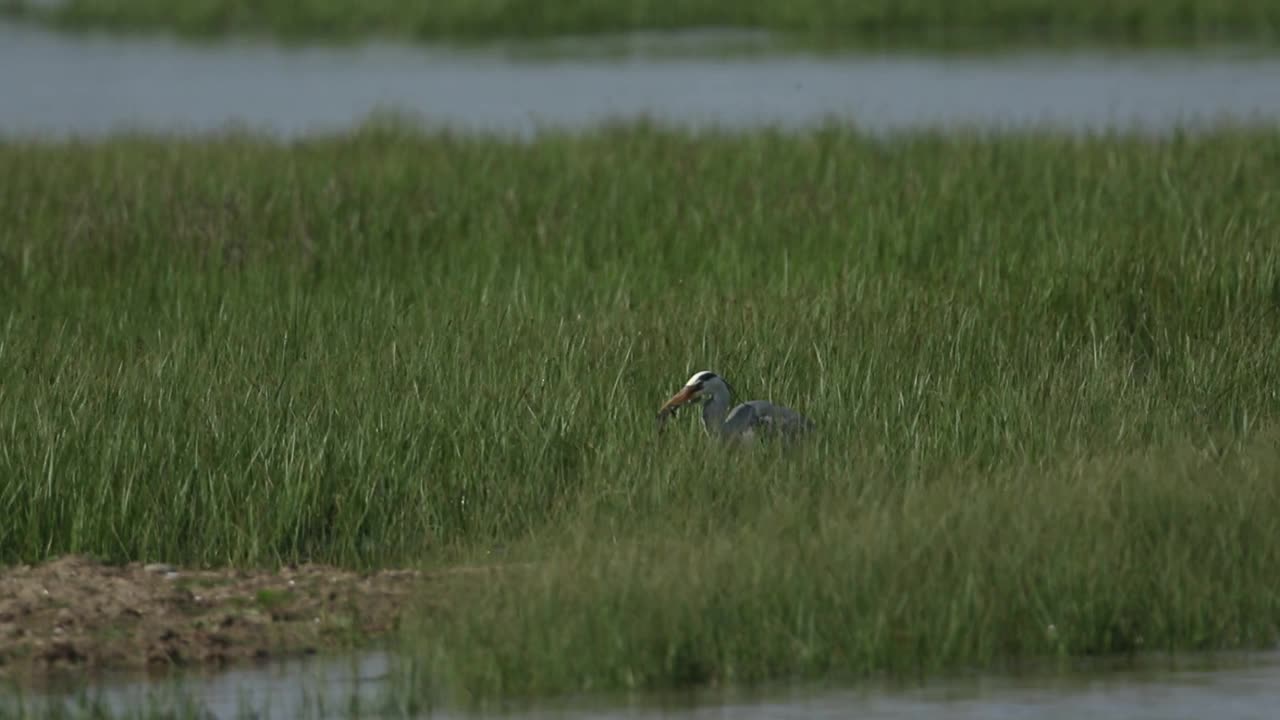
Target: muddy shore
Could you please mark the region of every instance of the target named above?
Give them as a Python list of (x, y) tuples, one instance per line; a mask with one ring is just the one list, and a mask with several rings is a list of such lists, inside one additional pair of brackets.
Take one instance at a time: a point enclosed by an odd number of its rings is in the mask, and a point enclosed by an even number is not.
[(178, 667), (212, 669), (239, 663), (309, 654), (367, 644), (397, 627), (408, 596), (421, 586), (423, 574), (412, 570), (388, 570), (366, 573), (308, 564), (274, 570), (193, 570), (157, 564), (107, 565), (82, 556), (67, 556), (40, 565), (0, 567), (0, 677), (50, 676), (76, 672), (162, 670)]

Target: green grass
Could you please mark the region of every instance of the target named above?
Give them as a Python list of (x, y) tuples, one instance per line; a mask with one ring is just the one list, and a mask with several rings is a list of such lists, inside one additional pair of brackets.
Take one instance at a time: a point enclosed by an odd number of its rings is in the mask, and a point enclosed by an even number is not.
[[(630, 501), (631, 523), (610, 503), (590, 500), (570, 527), (526, 548), (537, 569), (511, 573), (417, 622), (406, 645), (425, 672), (419, 690), (463, 701), (591, 690), (644, 690), (765, 683), (782, 678), (847, 682), (884, 672), (912, 676), (961, 668), (996, 667), (1104, 655), (1274, 647), (1280, 602), (1270, 579), (1280, 566), (1274, 540), (1280, 525), (1268, 515), (1280, 506), (1275, 435), (1221, 457), (1175, 445), (1132, 454), (983, 473), (967, 470), (906, 477), (873, 466), (836, 473), (823, 461), (765, 463), (731, 483), (662, 484)], [(719, 465), (705, 462), (699, 469), (723, 480)], [(655, 522), (654, 505), (667, 517)]]
[(178, 4), (156, 0), (70, 0), (51, 12), (24, 0), (8, 0), (7, 9), (12, 14), (38, 16), (71, 27), (164, 28), (194, 35), (263, 31), (290, 37), (349, 37), (373, 34), (435, 39), (474, 40), (717, 26), (769, 29), (811, 43), (845, 45), (926, 44), (930, 45), (1078, 41), (1134, 43), (1240, 40), (1274, 42), (1280, 29), (1280, 7), (1268, 0), (942, 0), (836, 2), (832, 0), (793, 0), (789, 2), (705, 0), (562, 1), (536, 0), (435, 0), (427, 4), (390, 0), (315, 0), (308, 2), (221, 0), (195, 0)]
[[(121, 137), (97, 144), (0, 143), (0, 414), (0, 562), (30, 562), (68, 552), (173, 563), (254, 564), (312, 560), (355, 566), (530, 560), (492, 582), (458, 587), (447, 611), (423, 611), (405, 640), (436, 683), (463, 697), (819, 677), (1116, 651), (1247, 646), (1272, 639), (1280, 616), (1276, 421), (1280, 414), (1279, 132), (1226, 130), (1205, 137), (904, 135), (880, 141), (835, 127), (809, 133), (687, 134), (638, 124), (521, 143), (372, 126), (352, 135), (279, 145), (245, 136), (190, 140)], [(822, 432), (800, 452), (727, 455), (710, 448), (689, 416), (657, 438), (652, 414), (694, 369), (721, 371), (747, 396), (779, 399), (813, 416)]]

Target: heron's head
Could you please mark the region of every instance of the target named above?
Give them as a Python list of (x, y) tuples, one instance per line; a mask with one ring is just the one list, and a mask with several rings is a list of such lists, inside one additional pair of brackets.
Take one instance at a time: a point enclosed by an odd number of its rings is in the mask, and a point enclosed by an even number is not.
[(659, 411), (659, 417), (665, 417), (680, 407), (692, 402), (704, 402), (717, 394), (731, 394), (731, 389), (721, 377), (710, 371), (701, 371), (694, 374), (678, 392), (667, 401)]

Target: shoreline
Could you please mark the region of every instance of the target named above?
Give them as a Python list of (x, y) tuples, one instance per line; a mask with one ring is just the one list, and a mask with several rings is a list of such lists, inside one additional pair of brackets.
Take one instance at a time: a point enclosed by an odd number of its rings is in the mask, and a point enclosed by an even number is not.
[(417, 570), (381, 570), (363, 573), (320, 564), (284, 566), (275, 571), (232, 568), (188, 569), (159, 564), (111, 565), (74, 553), (39, 564), (0, 568), (0, 678), (29, 680), (72, 673), (159, 671), (174, 669), (217, 670), (252, 662), (297, 657), (362, 647), (382, 638), (398, 627), (405, 602), (427, 575)]

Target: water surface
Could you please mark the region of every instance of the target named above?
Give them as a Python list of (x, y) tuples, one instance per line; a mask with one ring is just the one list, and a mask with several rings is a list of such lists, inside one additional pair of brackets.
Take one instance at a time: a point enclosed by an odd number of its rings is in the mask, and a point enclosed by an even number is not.
[[(868, 720), (987, 720), (992, 719), (1087, 720), (1242, 720), (1275, 718), (1280, 702), (1280, 653), (1234, 655), (1223, 659), (1193, 658), (1179, 667), (1166, 660), (1145, 660), (1120, 669), (1113, 667), (1058, 674), (982, 675), (908, 683), (872, 683), (848, 690), (802, 690), (734, 696), (727, 695), (560, 704), (556, 707), (503, 713), (508, 720), (539, 720), (543, 718), (676, 719), (681, 720), (857, 717)], [(397, 672), (395, 657), (380, 651), (341, 659), (296, 661), (184, 680), (112, 683), (91, 687), (87, 693), (117, 713), (144, 707), (174, 709), (192, 705), (213, 718), (233, 718), (247, 711), (258, 717), (348, 717), (353, 697), (365, 715), (378, 714), (395, 695), (392, 684)], [(477, 715), (440, 710), (422, 717), (473, 717)], [(74, 702), (71, 695), (52, 695), (39, 702)]]
[[(912, 129), (969, 127), (1000, 129), (1039, 126), (1070, 130), (1201, 128), (1220, 121), (1275, 125), (1280, 119), (1280, 56), (1240, 51), (1045, 52), (973, 56), (890, 54), (763, 52), (758, 36), (727, 33), (678, 33), (664, 57), (661, 41), (632, 42), (609, 54), (589, 50), (578, 56), (562, 41), (548, 55), (497, 47), (467, 50), (377, 43), (352, 46), (281, 47), (266, 41), (228, 40), (194, 44), (164, 37), (58, 33), (26, 25), (0, 24), (0, 136), (95, 136), (126, 129), (172, 132), (212, 132), (233, 125), (287, 137), (352, 128), (377, 111), (400, 111), (435, 126), (527, 136), (544, 127), (579, 129), (610, 120), (646, 116), (680, 126), (740, 129), (768, 125), (797, 129), (835, 119), (878, 132)], [(712, 52), (719, 46), (740, 47), (745, 43), (756, 49), (720, 57)]]

